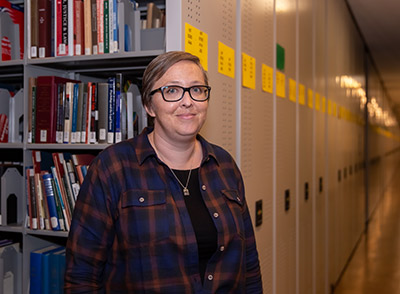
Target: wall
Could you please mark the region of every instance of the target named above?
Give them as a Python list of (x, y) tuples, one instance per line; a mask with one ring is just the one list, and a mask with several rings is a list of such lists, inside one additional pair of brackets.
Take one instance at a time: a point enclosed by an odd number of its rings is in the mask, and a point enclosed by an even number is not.
[[(390, 109), (378, 76), (370, 64), (367, 74), (365, 64), (368, 58), (362, 41), (344, 0), (200, 0), (167, 1), (167, 50), (192, 50), (186, 41), (198, 42), (202, 51), (197, 53), (206, 60), (212, 91), (208, 119), (201, 133), (211, 141), (225, 147), (236, 159), (241, 168), (245, 182), (247, 202), (254, 222), (256, 201), (263, 200), (263, 223), (255, 228), (265, 293), (291, 294), (296, 293), (329, 293), (337, 282), (363, 231), (366, 218), (371, 216), (394, 169), (393, 158), (398, 157), (398, 127), (393, 127), (386, 133), (382, 131), (382, 121), (378, 122), (365, 133), (365, 93), (373, 94), (386, 111)], [(221, 59), (221, 42), (234, 52), (229, 60), (234, 71), (230, 77), (220, 68), (228, 56), (225, 50)], [(277, 44), (284, 49), (284, 59), (277, 49)], [(188, 34), (187, 25), (199, 30)], [(370, 197), (366, 202), (366, 186)], [(277, 66), (277, 60), (285, 63)]]

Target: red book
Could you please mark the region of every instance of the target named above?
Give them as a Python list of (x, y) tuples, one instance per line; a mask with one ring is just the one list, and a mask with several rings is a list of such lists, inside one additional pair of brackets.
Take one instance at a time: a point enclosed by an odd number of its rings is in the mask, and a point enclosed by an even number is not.
[(75, 55), (84, 55), (84, 46), (85, 48), (84, 41), (84, 7), (83, 0), (74, 0), (75, 2), (75, 11), (74, 32), (74, 41)]
[(72, 80), (55, 76), (41, 76), (37, 78), (37, 86), (36, 109), (36, 120), (35, 135), (37, 143), (56, 143), (57, 110), (57, 88), (59, 83), (65, 83), (69, 81), (74, 82), (79, 82)]
[(52, 52), (51, 39), (52, 39), (51, 34), (51, 26), (52, 4), (51, 0), (38, 0), (38, 11), (39, 23), (38, 27), (39, 31), (39, 57), (41, 58), (50, 57)]

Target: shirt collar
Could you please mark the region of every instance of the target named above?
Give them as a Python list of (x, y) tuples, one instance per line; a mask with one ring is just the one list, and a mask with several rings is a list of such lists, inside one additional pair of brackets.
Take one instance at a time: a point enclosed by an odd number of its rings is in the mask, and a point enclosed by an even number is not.
[[(148, 134), (153, 131), (153, 127), (147, 127), (143, 129), (140, 135), (130, 142), (134, 147), (137, 158), (139, 165), (142, 165), (148, 158), (152, 157), (156, 157), (155, 151), (151, 145), (148, 138)], [(219, 163), (213, 147), (212, 145), (199, 134), (198, 133), (197, 138), (201, 144), (203, 152), (203, 156), (202, 165), (206, 162), (208, 162), (212, 157), (219, 166)]]

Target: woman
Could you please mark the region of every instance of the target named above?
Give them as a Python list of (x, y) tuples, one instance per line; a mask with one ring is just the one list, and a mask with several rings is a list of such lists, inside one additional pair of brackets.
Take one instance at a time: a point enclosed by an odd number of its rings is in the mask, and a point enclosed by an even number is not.
[(198, 58), (188, 53), (175, 51), (160, 55), (149, 64), (143, 76), (142, 101), (147, 113), (154, 118), (154, 129), (146, 128), (140, 136), (109, 147), (95, 159), (81, 188), (76, 204), (67, 246), (67, 265), (65, 279), (65, 293), (196, 293), (262, 293), (262, 283), (253, 229), (244, 194), (244, 187), (240, 172), (233, 159), (225, 150), (208, 142), (198, 134), (205, 121), (210, 97), (207, 75), (201, 66)]

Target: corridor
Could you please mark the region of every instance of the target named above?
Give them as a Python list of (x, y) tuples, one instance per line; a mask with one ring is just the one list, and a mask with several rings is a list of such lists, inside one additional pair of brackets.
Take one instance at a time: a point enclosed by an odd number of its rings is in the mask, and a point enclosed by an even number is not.
[(367, 233), (363, 235), (357, 248), (333, 294), (395, 294), (400, 293), (400, 166), (398, 166), (396, 172), (384, 194), (370, 222)]

